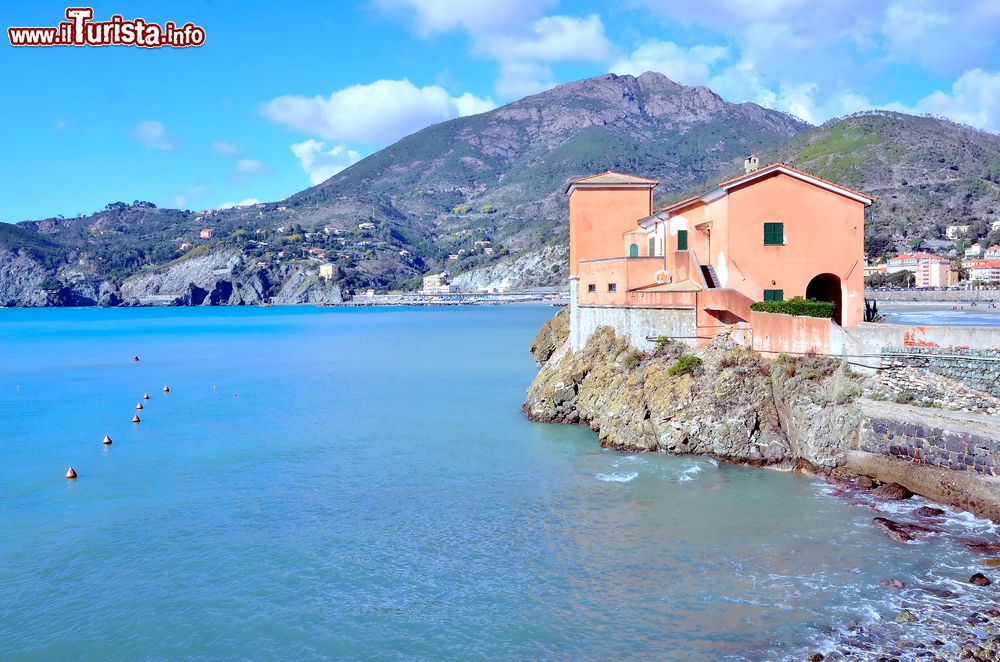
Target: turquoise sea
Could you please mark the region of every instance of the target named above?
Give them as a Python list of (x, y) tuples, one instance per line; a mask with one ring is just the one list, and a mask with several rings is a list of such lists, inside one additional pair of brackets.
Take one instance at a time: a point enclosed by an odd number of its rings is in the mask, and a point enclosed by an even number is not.
[[(281, 308), (0, 310), (0, 659), (539, 659), (772, 660), (835, 648), (842, 631), (891, 619), (901, 600), (920, 605), (921, 597), (887, 590), (878, 581), (898, 577), (909, 586), (948, 586), (968, 578), (969, 555), (943, 539), (908, 546), (894, 543), (871, 526), (871, 508), (831, 496), (827, 483), (798, 475), (721, 465), (701, 458), (622, 454), (600, 449), (589, 428), (532, 424), (519, 411), (536, 368), (527, 348), (538, 328), (556, 309), (538, 306), (392, 309)], [(981, 535), (995, 533), (990, 524), (955, 514), (947, 526)], [(138, 425), (130, 422), (144, 391), (150, 393)], [(71, 464), (80, 474), (74, 482), (62, 477)]]

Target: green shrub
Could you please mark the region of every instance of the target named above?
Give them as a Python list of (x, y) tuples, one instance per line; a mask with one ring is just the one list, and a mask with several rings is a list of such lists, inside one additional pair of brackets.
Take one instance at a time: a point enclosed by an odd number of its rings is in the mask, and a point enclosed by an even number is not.
[(641, 352), (637, 350), (629, 353), (625, 358), (623, 362), (624, 366), (628, 368), (633, 368), (639, 365), (640, 362), (645, 355)]
[(751, 303), (751, 310), (762, 312), (775, 313), (823, 318), (832, 318), (836, 311), (836, 303), (811, 299), (807, 300), (798, 296), (786, 301), (763, 301)]
[(480, 212), (486, 214), (491, 214), (497, 211), (495, 206), (491, 204), (485, 204), (480, 207)]
[(702, 360), (697, 356), (690, 354), (682, 354), (668, 370), (668, 374), (673, 375), (692, 374), (702, 365)]
[(454, 207), (452, 211), (457, 215), (467, 214), (472, 209), (472, 205), (468, 203), (463, 203)]

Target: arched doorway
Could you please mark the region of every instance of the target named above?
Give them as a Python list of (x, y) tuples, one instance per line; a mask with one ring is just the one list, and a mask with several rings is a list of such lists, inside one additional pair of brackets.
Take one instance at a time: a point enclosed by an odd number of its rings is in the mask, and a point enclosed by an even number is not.
[(815, 276), (808, 284), (806, 290), (806, 299), (813, 299), (835, 303), (836, 307), (833, 319), (838, 325), (842, 323), (842, 291), (840, 278), (833, 274), (825, 273)]
[(631, 243), (629, 250), (629, 257), (639, 257), (639, 249), (637, 244)]

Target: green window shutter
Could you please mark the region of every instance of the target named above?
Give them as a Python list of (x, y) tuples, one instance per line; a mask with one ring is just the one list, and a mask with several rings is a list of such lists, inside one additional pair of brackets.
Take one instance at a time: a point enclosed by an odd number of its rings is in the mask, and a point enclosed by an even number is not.
[(783, 245), (783, 223), (764, 223), (764, 245)]
[(688, 230), (679, 230), (677, 234), (677, 250), (682, 251), (688, 250)]
[(655, 256), (656, 252), (655, 248), (656, 240), (653, 236), (648, 241), (648, 256)]
[(629, 257), (639, 257), (639, 249), (637, 244), (631, 243), (629, 251)]
[(772, 301), (777, 302), (783, 301), (783, 290), (777, 289), (770, 289), (768, 290), (764, 290), (764, 301), (768, 302)]

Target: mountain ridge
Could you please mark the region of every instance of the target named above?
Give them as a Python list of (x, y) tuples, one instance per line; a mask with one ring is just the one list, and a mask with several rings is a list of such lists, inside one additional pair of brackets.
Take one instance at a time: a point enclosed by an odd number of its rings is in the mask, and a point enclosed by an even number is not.
[[(915, 232), (937, 237), (953, 217), (986, 223), (1000, 206), (1000, 137), (952, 123), (892, 113), (852, 116), (813, 127), (789, 115), (750, 103), (731, 104), (706, 87), (687, 87), (649, 71), (637, 77), (608, 74), (565, 84), (484, 113), (428, 126), (371, 155), (325, 181), (279, 201), (220, 211), (195, 212), (154, 208), (147, 203), (115, 203), (88, 217), (21, 222), (16, 232), (0, 233), (0, 305), (60, 305), (65, 301), (130, 304), (154, 297), (176, 303), (257, 303), (278, 296), (279, 301), (337, 300), (341, 289), (413, 287), (427, 270), (461, 272), (470, 286), (499, 281), (512, 285), (555, 284), (565, 279), (566, 182), (574, 177), (611, 169), (659, 179), (657, 207), (739, 172), (744, 157), (754, 151), (763, 161), (781, 161), (880, 197), (867, 222), (869, 251), (877, 254), (901, 245)], [(177, 291), (177, 278), (148, 278), (153, 274), (184, 267), (189, 252), (236, 254), (229, 275), (196, 269), (188, 291)], [(4, 260), (34, 263), (32, 278), (4, 279)], [(316, 278), (317, 262), (335, 263), (333, 283)], [(158, 290), (156, 283), (174, 283), (172, 291)], [(211, 229), (212, 238), (200, 239), (201, 229)]]

